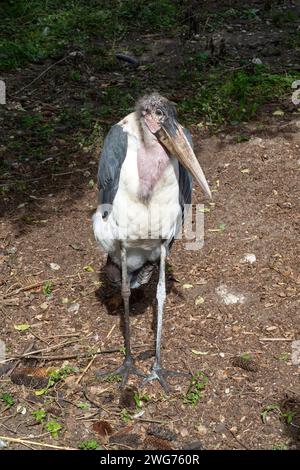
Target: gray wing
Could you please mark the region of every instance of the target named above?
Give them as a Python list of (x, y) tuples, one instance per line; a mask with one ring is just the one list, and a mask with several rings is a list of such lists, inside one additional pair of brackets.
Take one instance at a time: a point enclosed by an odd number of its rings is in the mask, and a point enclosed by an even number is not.
[[(103, 148), (101, 153), (98, 171), (99, 204), (104, 205), (102, 204), (112, 205), (114, 199), (118, 188), (121, 168), (126, 156), (127, 150), (127, 134), (120, 125), (116, 124), (109, 131), (104, 141)], [(106, 216), (110, 212), (108, 207), (102, 216)]]
[[(179, 163), (179, 200), (182, 210), (182, 214), (183, 212), (185, 203), (186, 204), (191, 204), (192, 196), (192, 189), (193, 181), (192, 177), (188, 171)], [(191, 135), (188, 129), (184, 128), (184, 133), (192, 148), (193, 148), (193, 144)]]

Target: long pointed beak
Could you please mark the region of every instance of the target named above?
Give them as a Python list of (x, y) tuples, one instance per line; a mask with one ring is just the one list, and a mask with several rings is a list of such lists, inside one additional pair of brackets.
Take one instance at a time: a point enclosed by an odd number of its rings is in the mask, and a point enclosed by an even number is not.
[(159, 141), (166, 147), (170, 154), (176, 157), (191, 174), (199, 184), (206, 195), (210, 198), (212, 198), (211, 192), (203, 171), (197, 159), (193, 150), (184, 133), (181, 125), (176, 122), (171, 125), (161, 127), (155, 134)]

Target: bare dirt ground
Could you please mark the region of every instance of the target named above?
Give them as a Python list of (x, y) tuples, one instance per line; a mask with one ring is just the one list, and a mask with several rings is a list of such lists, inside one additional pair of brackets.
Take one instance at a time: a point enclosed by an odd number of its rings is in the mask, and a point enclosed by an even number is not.
[[(58, 443), (74, 448), (80, 440), (98, 437), (94, 424), (101, 420), (109, 422), (114, 433), (110, 439), (102, 438), (108, 447), (119, 441), (118, 447), (143, 448), (148, 445), (181, 448), (192, 441), (200, 440), (204, 449), (271, 448), (278, 443), (293, 448), (299, 445), (276, 409), (268, 414), (266, 423), (262, 422), (261, 413), (266, 406), (282, 403), (299, 395), (299, 367), (291, 363), (292, 341), (299, 338), (299, 187), (298, 183), (300, 131), (286, 133), (277, 121), (275, 136), (254, 137), (249, 142), (234, 144), (223, 138), (209, 138), (203, 141), (195, 134), (196, 147), (214, 192), (213, 202), (205, 216), (205, 243), (201, 252), (185, 251), (184, 242), (176, 242), (170, 260), (174, 282), (167, 299), (163, 339), (163, 358), (168, 367), (190, 370), (193, 374), (202, 370), (209, 379), (199, 403), (195, 407), (183, 403), (182, 396), (187, 392), (188, 382), (184, 380), (177, 381), (170, 396), (166, 396), (158, 385), (152, 383), (139, 393), (147, 393), (150, 398), (128, 423), (124, 423), (124, 398), (114, 383), (98, 382), (93, 373), (98, 369), (104, 370), (121, 361), (122, 353), (98, 354), (79, 384), (75, 383), (89, 363), (93, 352), (100, 350), (120, 349), (122, 345), (119, 316), (108, 311), (100, 294), (107, 295), (106, 286), (100, 283), (98, 275), (105, 258), (96, 248), (91, 229), (91, 214), (95, 210), (96, 190), (87, 190), (77, 197), (74, 180), (60, 194), (36, 200), (18, 208), (1, 222), (1, 237), (4, 298), (1, 313), (1, 337), (5, 338), (8, 356), (23, 352), (33, 342), (33, 351), (56, 346), (51, 355), (62, 356), (58, 361), (30, 361), (29, 365), (62, 367), (65, 363), (75, 366), (77, 372), (43, 396), (37, 397), (29, 387), (14, 384), (4, 375), (0, 384), (27, 410), (26, 414), (1, 409), (1, 434), (18, 435), (35, 441), (42, 432), (39, 425), (33, 427), (31, 409), (43, 408), (63, 423), (63, 433)], [(155, 291), (153, 285), (144, 289), (144, 294), (133, 303), (132, 330), (136, 356), (140, 357), (139, 364), (146, 372), (151, 362), (140, 353), (153, 349), (153, 318)], [(156, 421), (176, 434), (176, 441), (161, 442), (146, 434)], [(234, 366), (233, 358), (249, 353), (255, 364), (253, 370)], [(54, 288), (48, 297), (41, 292), (41, 286), (51, 278)], [(64, 356), (89, 352), (89, 357), (63, 360)], [(257, 260), (251, 264), (242, 260), (247, 253), (254, 254)], [(237, 303), (228, 305), (223, 293), (226, 289)], [(30, 328), (23, 332), (17, 331), (13, 325), (29, 324)], [(90, 403), (90, 409), (83, 410), (77, 406), (82, 402)], [(57, 263), (61, 268), (56, 271), (51, 270), (50, 263)], [(203, 201), (197, 188), (194, 202)], [(91, 266), (94, 272), (87, 272), (85, 266)], [(200, 295), (202, 304), (194, 305)], [(51, 184), (46, 191), (51, 195)], [(28, 215), (34, 218), (26, 223)]]
[[(27, 188), (3, 199), (0, 227), (0, 337), (6, 344), (6, 358), (16, 357), (13, 368), (6, 371), (2, 364), (0, 379), (0, 435), (11, 438), (9, 449), (40, 448), (38, 443), (76, 449), (80, 443), (95, 440), (105, 449), (300, 449), (300, 409), (299, 364), (292, 357), (294, 341), (300, 339), (299, 298), (299, 209), (300, 129), (299, 110), (291, 109), (288, 101), (283, 114), (273, 115), (274, 105), (265, 107), (255, 121), (226, 129), (211, 137), (196, 126), (191, 127), (197, 155), (213, 190), (213, 202), (204, 201), (199, 189), (195, 188), (194, 203), (205, 203), (205, 242), (201, 251), (185, 251), (185, 241), (175, 242), (169, 260), (168, 289), (163, 332), (163, 363), (169, 368), (189, 370), (194, 376), (201, 371), (208, 379), (202, 390), (193, 394), (194, 405), (188, 402), (191, 382), (187, 379), (172, 379), (171, 393), (167, 396), (157, 383), (152, 383), (141, 389), (141, 381), (133, 377), (123, 393), (117, 383), (96, 379), (95, 372), (112, 368), (123, 360), (123, 340), (121, 324), (122, 308), (118, 294), (105, 284), (102, 273), (105, 256), (99, 251), (93, 238), (91, 218), (96, 208), (97, 192), (90, 181), (96, 179), (98, 152), (74, 146), (71, 133), (69, 139), (56, 138), (42, 162), (35, 167), (26, 162), (12, 168), (9, 178), (19, 178), (24, 171)], [(137, 363), (146, 373), (153, 362), (155, 320), (155, 278), (150, 285), (132, 295), (132, 342)], [(47, 100), (43, 98), (52, 84), (50, 79), (37, 87), (33, 108), (38, 105), (45, 118), (55, 112), (55, 103), (61, 92)], [(47, 389), (50, 371), (63, 368), (66, 373)], [(61, 426), (57, 436), (49, 434), (46, 424), (50, 419)], [(16, 90), (23, 86), (25, 74), (21, 70), (13, 85)], [(51, 76), (55, 84), (64, 77), (56, 68)], [(32, 413), (43, 409), (47, 415), (39, 421)], [(38, 73), (36, 65), (27, 71), (30, 80)], [(239, 135), (247, 135), (250, 140), (236, 144)], [(18, 112), (15, 100), (10, 111), (12, 116)], [(53, 158), (61, 161), (59, 167), (53, 168)], [(28, 139), (33, 148), (35, 136), (29, 134)], [(13, 152), (6, 152), (6, 158), (13, 160)]]

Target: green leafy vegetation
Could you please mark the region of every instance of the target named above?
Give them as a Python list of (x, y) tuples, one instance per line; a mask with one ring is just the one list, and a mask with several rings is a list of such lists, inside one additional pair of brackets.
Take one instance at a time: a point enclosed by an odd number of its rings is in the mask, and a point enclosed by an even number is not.
[(272, 446), (272, 450), (288, 450), (288, 446), (286, 444), (282, 443), (278, 442), (280, 443), (277, 443)]
[(254, 117), (260, 107), (269, 101), (282, 98), (286, 92), (291, 90), (291, 86), (296, 77), (294, 74), (279, 74), (273, 73), (266, 67), (262, 65), (256, 65), (243, 69), (245, 70), (226, 71), (216, 68), (205, 78), (199, 75), (198, 80), (198, 91), (191, 97), (189, 97), (181, 102), (180, 107), (181, 112), (189, 116), (189, 120), (197, 120), (204, 116), (207, 124), (214, 125), (220, 125), (226, 122), (233, 124), (248, 120)]
[(144, 403), (146, 403), (150, 401), (150, 398), (148, 394), (144, 394), (142, 395), (138, 392), (134, 394), (134, 400), (136, 404), (136, 407), (140, 409), (141, 408), (142, 408)]
[(32, 414), (34, 417), (36, 421), (36, 422), (41, 423), (46, 419), (47, 414), (45, 410), (43, 409), (33, 410)]
[[(136, 29), (137, 25), (145, 30), (158, 31), (167, 31), (174, 27), (177, 14), (176, 5), (170, 0), (163, 0), (159, 2), (142, 0), (138, 2), (131, 0), (92, 0), (88, 2), (77, 0), (67, 0), (63, 2), (56, 0), (34, 0), (30, 2), (19, 0), (14, 1), (10, 0), (1, 5), (1, 33), (0, 49), (1, 67), (5, 69), (19, 67), (30, 61), (37, 62), (45, 59), (61, 57), (62, 53), (72, 43), (72, 49), (88, 49), (93, 38), (117, 38)], [(78, 73), (72, 76), (74, 80), (80, 80)]]
[(59, 433), (62, 429), (62, 425), (59, 423), (54, 419), (48, 419), (47, 421), (47, 412), (43, 409), (37, 409), (32, 412), (32, 414), (38, 424), (42, 424), (43, 428), (44, 429), (49, 432), (52, 438), (58, 438), (59, 434)]
[(47, 281), (43, 284), (42, 289), (42, 291), (45, 296), (50, 296), (52, 292), (53, 288), (52, 282), (51, 281)]
[(45, 429), (50, 432), (52, 438), (58, 438), (59, 432), (62, 428), (61, 424), (60, 424), (55, 420), (49, 420), (45, 425)]
[(49, 389), (53, 387), (56, 383), (64, 379), (69, 375), (73, 374), (77, 371), (74, 367), (67, 365), (59, 369), (58, 369), (50, 373), (48, 383), (46, 387), (42, 389), (36, 391), (35, 394), (39, 396), (47, 393)]
[(6, 404), (6, 406), (10, 407), (14, 405), (14, 399), (10, 393), (5, 393), (5, 392), (0, 395), (0, 400)]
[(78, 449), (85, 450), (97, 450), (101, 449), (101, 448), (99, 444), (96, 440), (82, 440), (84, 441), (80, 441), (77, 446), (78, 446)]
[(119, 374), (110, 374), (108, 375), (104, 378), (104, 382), (105, 381), (109, 383), (118, 383), (122, 381), (122, 376)]
[(188, 404), (192, 406), (196, 406), (199, 402), (203, 395), (203, 393), (208, 382), (208, 377), (201, 371), (192, 376), (188, 390), (186, 394), (182, 399), (184, 404)]
[(269, 413), (273, 411), (277, 411), (279, 413), (280, 417), (284, 419), (286, 423), (286, 424), (290, 425), (292, 422), (295, 415), (295, 412), (290, 410), (283, 412), (279, 404), (272, 404), (267, 406), (262, 410), (261, 415), (261, 416), (263, 423), (266, 423), (266, 420)]
[(132, 420), (132, 416), (128, 410), (124, 408), (124, 409), (121, 410), (120, 415), (121, 418), (125, 424), (127, 424)]

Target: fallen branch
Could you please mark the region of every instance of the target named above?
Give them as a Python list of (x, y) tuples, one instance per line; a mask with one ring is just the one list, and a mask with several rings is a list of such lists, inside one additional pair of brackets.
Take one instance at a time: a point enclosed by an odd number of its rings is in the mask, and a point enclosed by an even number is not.
[(43, 447), (50, 448), (58, 450), (79, 450), (76, 448), (58, 446), (50, 444), (43, 443), (35, 441), (27, 440), (19, 438), (13, 438), (5, 436), (0, 436), (0, 440), (22, 444), (27, 445), (35, 445)]

